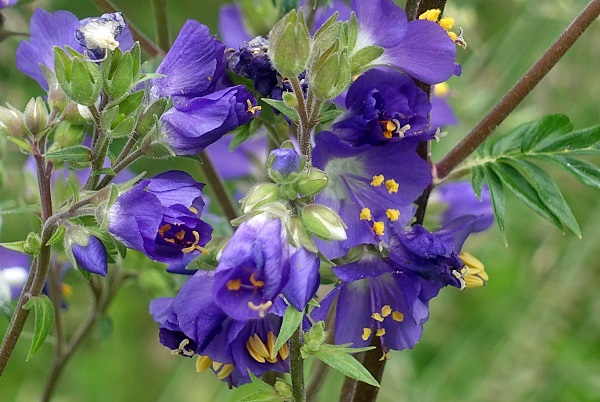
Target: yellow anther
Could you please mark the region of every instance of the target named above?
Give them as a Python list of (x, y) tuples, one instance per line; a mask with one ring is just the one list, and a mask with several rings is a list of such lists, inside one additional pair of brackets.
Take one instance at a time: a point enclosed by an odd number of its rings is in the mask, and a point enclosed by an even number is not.
[(367, 341), (371, 335), (372, 334), (372, 330), (369, 328), (363, 328), (363, 333), (361, 338), (365, 341)]
[(223, 363), (219, 362), (213, 362), (212, 364), (212, 368), (214, 371), (218, 371), (223, 365)]
[(225, 378), (231, 374), (234, 368), (235, 367), (231, 364), (224, 364), (220, 371), (217, 373), (217, 377), (221, 380), (225, 379)]
[(387, 209), (386, 214), (387, 217), (392, 221), (396, 221), (398, 220), (400, 215), (400, 211), (397, 209)]
[(269, 355), (271, 358), (275, 358), (277, 356), (277, 352), (274, 348), (277, 338), (271, 330), (267, 335), (267, 346), (269, 351)]
[(378, 360), (380, 361), (387, 360), (385, 359), (390, 359), (390, 357), (389, 352), (388, 354), (387, 352), (383, 354), (382, 357)]
[(389, 120), (383, 120), (379, 122), (383, 125), (383, 134), (385, 138), (389, 139), (393, 137), (393, 134), (397, 128), (396, 124), (393, 122)]
[(240, 289), (241, 287), (241, 279), (235, 279), (227, 282), (226, 286), (228, 290), (232, 291), (236, 291)]
[(176, 238), (181, 241), (184, 239), (186, 233), (185, 230), (183, 230), (179, 231), (179, 232), (175, 234), (175, 238)]
[(393, 179), (389, 179), (385, 181), (385, 185), (388, 191), (388, 193), (397, 193), (399, 188), (399, 184)]
[(453, 19), (449, 17), (446, 17), (439, 20), (439, 25), (444, 29), (447, 31), (448, 31), (453, 28), (454, 23), (454, 19)]
[(384, 318), (388, 316), (392, 313), (392, 310), (390, 306), (388, 305), (384, 305), (381, 310), (381, 314)]
[(402, 322), (404, 319), (404, 314), (398, 311), (394, 311), (392, 314), (392, 319), (397, 322)]
[(375, 177), (374, 175), (370, 184), (373, 186), (377, 187), (383, 184), (384, 180), (384, 176), (382, 175), (376, 175)]
[(253, 336), (249, 338), (249, 341), (253, 348), (257, 353), (263, 357), (267, 358), (271, 355), (270, 354), (266, 346), (257, 334), (254, 334)]
[(376, 336), (380, 337), (385, 335), (386, 331), (385, 328), (378, 328), (376, 332)]
[(256, 272), (253, 272), (250, 277), (249, 279), (253, 287), (257, 288), (261, 288), (264, 287), (264, 281), (258, 280), (255, 279), (255, 276)]
[(199, 213), (197, 209), (195, 207), (191, 206), (187, 208), (193, 213), (197, 215)]
[(457, 34), (451, 31), (450, 31), (448, 32), (447, 32), (449, 37), (450, 37), (455, 43), (458, 37)]
[(246, 343), (246, 347), (248, 351), (252, 358), (254, 358), (257, 362), (262, 363), (263, 363), (267, 360), (259, 354), (258, 354), (256, 350), (254, 350), (250, 340), (253, 338), (250, 338)]
[(196, 361), (196, 372), (203, 372), (209, 368), (212, 364), (213, 363), (211, 359), (207, 356), (205, 356), (199, 355), (197, 360)]
[(177, 349), (171, 351), (172, 356), (173, 355), (182, 354), (182, 355), (190, 357), (194, 355), (194, 351), (189, 349), (185, 349), (186, 346), (190, 343), (189, 339), (183, 339), (180, 343)]
[(433, 91), (435, 96), (445, 96), (449, 91), (449, 85), (445, 82), (441, 82), (443, 83), (436, 84)]
[(251, 99), (247, 99), (247, 106), (248, 104), (247, 112), (251, 113), (254, 115), (259, 111), (261, 110), (261, 106), (253, 106), (251, 101), (249, 100)]
[(419, 19), (423, 20), (427, 20), (435, 22), (437, 22), (441, 13), (441, 9), (430, 9), (422, 13), (419, 17)]
[(213, 77), (212, 79), (212, 76), (207, 76), (207, 80), (210, 81), (212, 81)]
[(171, 225), (170, 224), (166, 224), (160, 227), (159, 228), (158, 233), (162, 236), (160, 237), (164, 237), (165, 232), (169, 231), (171, 229)]
[(287, 359), (289, 355), (289, 350), (288, 345), (289, 344), (285, 343), (284, 344), (280, 350), (278, 352), (279, 355), (282, 359), (283, 360)]
[(384, 235), (384, 231), (385, 227), (384, 222), (379, 221), (375, 221), (372, 226), (374, 233), (380, 236)]
[(482, 262), (468, 252), (464, 251), (459, 255), (466, 267), (461, 270), (465, 283), (465, 287), (476, 287), (485, 286), (489, 279), (489, 275), (485, 272), (485, 268)]
[(70, 285), (63, 283), (61, 286), (61, 294), (65, 297), (69, 297), (72, 295), (73, 291), (72, 287)]
[(369, 208), (362, 208), (361, 212), (360, 213), (360, 220), (362, 220), (371, 221), (372, 217), (371, 216), (371, 212)]
[(373, 319), (379, 322), (383, 322), (384, 320), (380, 313), (376, 312), (371, 315), (371, 316)]

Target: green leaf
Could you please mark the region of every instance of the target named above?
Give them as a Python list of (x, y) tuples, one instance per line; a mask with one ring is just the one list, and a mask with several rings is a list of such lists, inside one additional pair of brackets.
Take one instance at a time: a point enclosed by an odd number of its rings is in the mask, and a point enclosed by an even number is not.
[(566, 115), (558, 114), (543, 117), (534, 124), (523, 136), (521, 147), (521, 151), (525, 153), (531, 150), (543, 140), (548, 137), (565, 134), (571, 131), (573, 127), (569, 119)]
[(475, 193), (477, 197), (481, 200), (481, 194), (483, 187), (484, 177), (483, 168), (479, 167), (476, 167), (472, 169), (471, 176), (471, 183)]
[(497, 175), (490, 169), (484, 169), (483, 173), (489, 188), (494, 213), (500, 232), (501, 236), (506, 246), (507, 242), (505, 231), (505, 202), (504, 189), (502, 183)]
[(35, 316), (33, 341), (26, 360), (29, 360), (43, 344), (51, 329), (53, 324), (55, 311), (52, 302), (47, 296), (42, 294), (38, 296), (32, 296), (23, 306), (24, 309), (29, 310), (33, 309)]
[(536, 158), (553, 164), (570, 174), (585, 185), (598, 189), (600, 189), (600, 170), (594, 165), (588, 162), (567, 156), (557, 155), (559, 156), (539, 155), (535, 155)]
[(368, 46), (359, 50), (355, 53), (351, 55), (350, 62), (351, 73), (354, 75), (364, 70), (374, 61), (378, 58), (384, 53), (384, 48), (377, 46)]
[(344, 111), (337, 109), (332, 109), (334, 110), (329, 110), (321, 114), (319, 118), (319, 122), (321, 123), (325, 123), (333, 120), (344, 113)]
[(304, 311), (299, 311), (293, 306), (289, 305), (286, 310), (283, 319), (282, 325), (273, 350), (278, 351), (291, 337), (296, 330), (297, 330), (301, 323), (304, 315)]
[(366, 383), (379, 388), (379, 384), (375, 379), (363, 365), (355, 358), (345, 351), (332, 348), (322, 348), (314, 352), (314, 356), (326, 364), (342, 373), (346, 376)]
[(75, 183), (73, 179), (69, 177), (68, 179), (67, 177), (67, 183), (72, 194), (74, 202), (77, 203), (79, 200), (79, 192)]
[(579, 226), (569, 207), (553, 179), (542, 169), (530, 162), (518, 159), (510, 160), (511, 164), (516, 167), (530, 179), (538, 194), (540, 199), (543, 203), (555, 216), (578, 236), (581, 238), (581, 234)]
[(46, 153), (44, 157), (58, 161), (73, 162), (85, 163), (91, 161), (91, 150), (86, 147), (78, 145)]
[(562, 231), (563, 229), (559, 219), (548, 209), (540, 198), (535, 188), (523, 177), (521, 173), (512, 166), (508, 164), (501, 164), (499, 165), (490, 165), (491, 168), (501, 180), (503, 185), (513, 192), (517, 197), (536, 213), (553, 224)]
[(28, 154), (32, 153), (34, 149), (32, 145), (20, 139), (11, 136), (7, 136), (8, 139), (19, 147), (19, 148), (23, 153)]
[(64, 225), (59, 225), (52, 236), (51, 237), (46, 243), (47, 247), (48, 246), (52, 245), (62, 240), (66, 231), (66, 229)]
[(25, 254), (27, 253), (24, 249), (25, 241), (23, 240), (21, 241), (12, 242), (4, 243), (0, 243), (0, 246), (15, 251)]
[(540, 149), (537, 149), (538, 152), (566, 152), (588, 148), (600, 142), (600, 125), (591, 127), (571, 132), (571, 133), (561, 136), (554, 140), (548, 143), (540, 144)]
[(252, 382), (256, 387), (259, 391), (273, 391), (276, 389), (275, 388), (253, 374), (250, 370), (251, 369), (247, 369), (249, 375)]
[(130, 116), (121, 121), (117, 126), (112, 129), (108, 130), (108, 133), (114, 138), (116, 138), (130, 135), (133, 131), (134, 127), (136, 123), (136, 119), (134, 116)]
[(288, 106), (282, 101), (272, 99), (262, 98), (262, 102), (263, 101), (271, 106), (280, 112), (294, 122), (298, 124), (299, 118), (297, 110)]
[(274, 391), (262, 391), (254, 393), (240, 400), (240, 402), (283, 402), (284, 398), (278, 394)]

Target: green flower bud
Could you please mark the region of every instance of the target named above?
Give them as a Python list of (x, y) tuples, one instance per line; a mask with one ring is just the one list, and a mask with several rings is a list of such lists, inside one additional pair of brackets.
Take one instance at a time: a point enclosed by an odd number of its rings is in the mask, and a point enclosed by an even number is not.
[(278, 200), (281, 198), (279, 188), (275, 183), (262, 183), (253, 187), (243, 199), (241, 200), (243, 213), (248, 213), (264, 205)]
[(47, 126), (49, 114), (45, 104), (41, 97), (39, 97), (29, 101), (25, 109), (24, 116), (25, 123), (27, 127), (32, 134), (36, 135), (43, 131)]
[(23, 113), (17, 110), (8, 104), (7, 107), (0, 106), (0, 133), (12, 138), (22, 139), (31, 134), (25, 125)]
[(34, 255), (38, 255), (40, 251), (41, 247), (41, 240), (40, 236), (36, 233), (30, 232), (27, 236), (27, 237), (24, 244), (23, 245), (23, 250), (28, 254)]
[(302, 208), (302, 220), (308, 231), (325, 240), (345, 240), (347, 237), (345, 230), (346, 226), (339, 216), (331, 209), (325, 206), (317, 204), (310, 204)]
[(327, 333), (325, 330), (325, 326), (323, 321), (319, 321), (312, 326), (309, 332), (304, 333), (304, 342), (308, 349), (313, 352), (319, 350), (320, 346), (326, 342)]
[(57, 126), (54, 136), (54, 141), (53, 148), (56, 143), (57, 149), (61, 149), (81, 144), (84, 136), (84, 133), (81, 127), (71, 125), (68, 121), (63, 121)]
[(269, 34), (270, 45), (269, 46), (268, 55), (274, 67), (284, 76), (296, 76), (305, 70), (310, 55), (311, 41), (307, 26), (302, 13), (293, 10), (284, 16), (271, 30)]
[(318, 249), (312, 237), (308, 232), (302, 220), (299, 216), (292, 216), (288, 227), (289, 232), (289, 236), (292, 242), (295, 247), (302, 247), (311, 252), (317, 253)]
[(293, 394), (291, 386), (284, 380), (280, 378), (277, 378), (276, 382), (274, 386), (274, 387), (278, 394), (279, 395), (285, 398), (285, 400), (292, 400), (293, 398)]
[(311, 197), (319, 193), (327, 186), (328, 182), (328, 177), (327, 173), (315, 167), (311, 167), (301, 172), (297, 181), (296, 186), (300, 194)]

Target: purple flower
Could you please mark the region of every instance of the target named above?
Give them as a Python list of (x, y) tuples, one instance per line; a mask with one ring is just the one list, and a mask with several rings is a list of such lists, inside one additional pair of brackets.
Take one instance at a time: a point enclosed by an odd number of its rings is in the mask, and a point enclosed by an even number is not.
[(239, 178), (245, 176), (261, 177), (264, 173), (264, 166), (266, 165), (267, 147), (267, 138), (264, 136), (253, 136), (241, 144), (233, 151), (229, 151), (229, 146), (233, 138), (231, 135), (226, 135), (220, 140), (214, 143), (209, 147), (206, 150), (215, 166), (224, 179), (228, 179)]
[(160, 327), (160, 340), (162, 344), (184, 356), (198, 355), (197, 368), (200, 372), (211, 367), (219, 379), (226, 381), (235, 386), (250, 382), (247, 370), (258, 376), (268, 371), (288, 372), (288, 348), (286, 344), (281, 350), (274, 350), (273, 347), (280, 330), (285, 304), (280, 297), (270, 312), (261, 318), (244, 321), (237, 321), (227, 316), (214, 301), (211, 290), (214, 286), (215, 278), (213, 272), (205, 272), (199, 271), (185, 283), (175, 298), (165, 298), (153, 300), (150, 305), (150, 312)]
[(194, 20), (188, 20), (185, 24), (170, 50), (156, 71), (166, 76), (152, 81), (150, 90), (153, 97), (171, 97), (175, 106), (162, 116), (161, 120), (166, 131), (166, 141), (177, 154), (184, 155), (196, 154), (231, 130), (250, 121), (261, 110), (256, 106), (256, 101), (252, 94), (243, 86), (226, 87), (224, 56), (225, 46), (209, 34), (208, 28)]
[(71, 248), (76, 261), (79, 268), (92, 273), (98, 274), (102, 276), (106, 276), (108, 266), (107, 263), (107, 254), (106, 249), (102, 242), (96, 236), (90, 236), (87, 245), (83, 246), (75, 243), (73, 243)]
[(329, 207), (337, 212), (347, 226), (347, 239), (329, 244), (318, 240), (319, 249), (329, 258), (341, 257), (352, 247), (362, 244), (377, 244), (382, 241), (388, 243), (392, 227), (400, 230), (406, 226), (413, 217), (414, 209), (412, 203), (420, 196), (431, 180), (430, 167), (416, 153), (416, 143), (404, 141), (389, 142), (379, 146), (365, 144), (357, 147), (353, 147), (344, 142), (331, 132), (322, 132), (317, 135), (313, 156), (313, 162), (315, 166), (327, 172), (329, 179), (327, 187), (316, 197), (315, 202)]
[(225, 45), (230, 48), (237, 48), (253, 37), (251, 33), (249, 33), (244, 24), (240, 8), (237, 4), (227, 4), (220, 7), (218, 25), (221, 36)]
[(0, 246), (0, 308), (5, 304), (7, 304), (19, 297), (28, 276), (30, 263), (30, 258), (26, 255)]
[(333, 125), (334, 131), (344, 140), (353, 145), (378, 144), (388, 141), (393, 138), (414, 138), (418, 140), (425, 140), (432, 139), (435, 133), (435, 129), (430, 131), (428, 117), (431, 107), (427, 95), (420, 89), (416, 85), (410, 77), (397, 71), (389, 70), (378, 70), (374, 69), (366, 72), (351, 85), (345, 98), (345, 105), (348, 110), (337, 123)]
[(334, 273), (343, 281), (319, 304), (321, 305), (310, 314), (314, 320), (324, 320), (333, 303), (337, 301), (335, 321), (334, 339), (336, 344), (351, 343), (353, 347), (368, 346), (374, 336), (379, 338), (385, 356), (388, 349), (401, 350), (413, 347), (421, 337), (424, 322), (428, 319), (428, 303), (438, 292), (441, 287), (438, 283), (423, 279), (411, 272), (399, 272), (393, 263), (374, 252), (365, 252), (358, 261), (340, 266), (334, 267)]
[(211, 226), (199, 218), (204, 205), (201, 195), (204, 184), (196, 182), (189, 174), (179, 171), (168, 171), (152, 178), (142, 180), (129, 190), (120, 196), (108, 212), (109, 231), (128, 247), (141, 251), (154, 260), (170, 263), (181, 261), (185, 254), (206, 251), (202, 248), (210, 240), (212, 230)]
[(0, 0), (0, 9), (13, 6), (17, 4), (18, 2), (18, 0)]
[[(48, 12), (39, 8), (34, 11), (30, 24), (30, 33), (29, 42), (24, 41), (20, 43), (16, 53), (18, 69), (38, 82), (41, 87), (48, 91), (48, 84), (41, 70), (40, 63), (54, 72), (54, 63), (53, 46), (65, 47), (69, 46), (79, 52), (83, 53), (85, 49), (77, 40), (75, 34), (82, 22), (73, 14), (67, 11)], [(129, 29), (125, 26), (119, 38), (120, 47), (123, 51), (128, 50), (133, 46), (133, 40)]]
[(216, 272), (213, 291), (217, 303), (228, 315), (237, 320), (246, 320), (265, 316), (270, 310), (281, 293), (299, 310), (303, 310), (316, 291), (319, 281), (318, 269), (319, 261), (318, 256), (303, 249), (296, 249), (287, 244), (287, 232), (280, 219), (272, 219), (266, 214), (261, 214), (243, 223), (237, 230), (222, 253)]
[(405, 13), (391, 0), (376, 0), (372, 1), (352, 0), (351, 5), (357, 16), (359, 30), (356, 44), (350, 56), (369, 46), (378, 46), (384, 48), (384, 53), (370, 65), (384, 65), (402, 70), (416, 79), (431, 84), (445, 81), (455, 73), (456, 46), (443, 28), (433, 21), (423, 20), (416, 20), (408, 22)]
[(430, 127), (435, 128), (443, 128), (447, 126), (458, 124), (458, 120), (451, 106), (448, 101), (448, 87), (446, 83), (442, 83), (434, 86), (433, 93), (431, 99)]

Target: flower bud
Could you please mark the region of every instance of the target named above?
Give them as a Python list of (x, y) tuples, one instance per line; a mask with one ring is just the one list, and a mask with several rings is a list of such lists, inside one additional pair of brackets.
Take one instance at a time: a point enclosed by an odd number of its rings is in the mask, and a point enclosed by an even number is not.
[(265, 204), (279, 200), (280, 194), (278, 186), (273, 183), (262, 183), (254, 186), (242, 200), (242, 209), (243, 213), (248, 213)]
[(320, 99), (332, 99), (338, 96), (351, 82), (351, 70), (346, 48), (337, 40), (330, 48), (321, 55), (315, 65), (314, 69), (310, 71), (309, 81), (312, 89), (316, 96)]
[(311, 252), (317, 253), (318, 249), (311, 235), (309, 234), (300, 217), (296, 216), (292, 216), (290, 219), (289, 228), (289, 236), (292, 242), (295, 247), (301, 247)]
[[(279, 148), (270, 152), (268, 164), (270, 177), (273, 172), (276, 172), (280, 174), (282, 178), (286, 178), (290, 173), (300, 171), (301, 159), (299, 154), (294, 149), (286, 148)], [(273, 177), (274, 180), (277, 180)]]
[(57, 82), (50, 86), (48, 94), (48, 102), (51, 108), (56, 110), (60, 113), (66, 108), (70, 101), (69, 97), (65, 93)]
[(30, 132), (34, 135), (38, 134), (46, 128), (48, 122), (48, 118), (49, 114), (44, 102), (40, 96), (35, 99), (31, 99), (28, 103), (25, 109), (24, 116), (25, 123)]
[(58, 149), (62, 149), (81, 144), (84, 136), (83, 130), (79, 127), (71, 125), (68, 121), (63, 121), (57, 126), (54, 136), (54, 144), (57, 144)]
[(284, 380), (278, 377), (274, 386), (274, 387), (277, 392), (277, 394), (285, 398), (285, 400), (292, 400), (293, 398), (293, 393), (290, 385)]
[(27, 236), (27, 237), (24, 244), (23, 245), (23, 251), (28, 254), (37, 255), (39, 254), (41, 247), (41, 240), (40, 236), (36, 233), (30, 232)]
[(30, 134), (25, 124), (24, 119), (23, 113), (13, 108), (9, 104), (7, 109), (7, 107), (0, 106), (0, 134), (15, 138), (20, 139), (24, 138), (27, 134)]
[(277, 70), (281, 74), (285, 76), (296, 76), (305, 70), (309, 57), (311, 44), (310, 43), (311, 39), (302, 13), (293, 10), (282, 18), (272, 29), (269, 34), (270, 44), (268, 54), (272, 64)]
[(303, 195), (308, 197), (313, 196), (321, 192), (327, 185), (328, 181), (328, 177), (327, 173), (319, 169), (314, 167), (310, 167), (309, 169), (306, 169), (300, 173), (296, 186), (299, 193)]
[(306, 205), (302, 210), (302, 220), (306, 228), (315, 235), (325, 240), (344, 240), (348, 238), (345, 231), (346, 226), (339, 216), (331, 209), (325, 206), (317, 204)]

